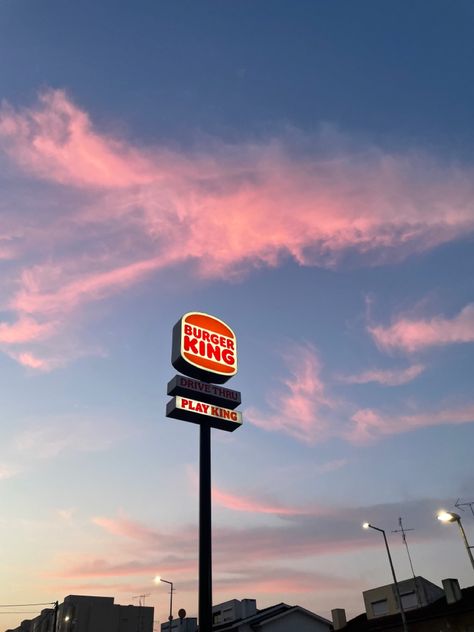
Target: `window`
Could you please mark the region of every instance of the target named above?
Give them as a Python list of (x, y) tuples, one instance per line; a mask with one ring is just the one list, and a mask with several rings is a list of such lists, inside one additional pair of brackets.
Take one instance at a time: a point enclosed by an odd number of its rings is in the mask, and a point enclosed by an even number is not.
[(379, 600), (371, 603), (372, 610), (374, 617), (381, 616), (388, 614), (388, 606), (387, 599), (382, 599), (384, 600)]
[(412, 591), (407, 593), (401, 594), (401, 599), (403, 608), (406, 609), (410, 609), (415, 608), (418, 606), (418, 602), (417, 597), (415, 591)]
[(224, 609), (223, 614), (223, 620), (224, 622), (228, 622), (233, 620), (233, 607)]

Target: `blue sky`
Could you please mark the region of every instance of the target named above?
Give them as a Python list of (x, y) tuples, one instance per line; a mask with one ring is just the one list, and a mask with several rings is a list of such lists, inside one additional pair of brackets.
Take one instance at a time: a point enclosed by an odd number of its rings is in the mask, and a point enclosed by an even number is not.
[[(0, 372), (4, 389), (0, 474), (3, 497), (1, 572), (5, 604), (55, 600), (71, 593), (114, 595), (123, 604), (146, 592), (159, 620), (167, 617), (167, 591), (152, 585), (156, 573), (175, 581), (178, 606), (196, 612), (198, 431), (194, 426), (164, 418), (166, 383), (174, 374), (170, 363), (171, 327), (186, 311), (206, 311), (228, 322), (239, 338), (239, 375), (228, 385), (243, 392), (244, 426), (233, 434), (213, 432), (215, 601), (255, 596), (260, 606), (282, 601), (300, 604), (324, 615), (337, 606), (356, 614), (362, 610), (361, 590), (390, 581), (387, 564), (378, 534), (362, 532), (360, 525), (366, 518), (390, 532), (402, 515), (409, 528), (415, 570), (433, 581), (456, 575), (465, 586), (473, 583), (467, 557), (455, 528), (438, 525), (434, 513), (460, 499), (473, 500), (472, 450), (474, 413), (472, 394), (474, 323), (473, 100), (474, 9), (468, 1), (368, 2), (81, 2), (0, 0), (0, 261), (2, 265), (0, 319)], [(390, 536), (399, 577), (408, 577), (410, 569), (399, 537)], [(3, 615), (6, 627), (16, 625), (21, 615)], [(471, 515), (465, 514), (467, 534), (474, 537)]]

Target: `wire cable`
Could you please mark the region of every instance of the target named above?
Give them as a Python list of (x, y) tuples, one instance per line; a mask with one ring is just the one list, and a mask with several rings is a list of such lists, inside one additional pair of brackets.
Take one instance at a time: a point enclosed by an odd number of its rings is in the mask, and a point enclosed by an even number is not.
[(36, 610), (34, 611), (4, 611), (0, 612), (0, 615), (9, 614), (36, 614), (39, 612)]
[(0, 608), (19, 607), (28, 607), (46, 605), (55, 605), (55, 602), (40, 602), (42, 603), (37, 603), (17, 604), (0, 604)]

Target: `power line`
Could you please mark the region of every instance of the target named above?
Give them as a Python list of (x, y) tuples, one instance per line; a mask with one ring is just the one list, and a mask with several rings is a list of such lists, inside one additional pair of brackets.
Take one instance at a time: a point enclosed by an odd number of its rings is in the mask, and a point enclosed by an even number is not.
[(37, 603), (17, 604), (0, 604), (0, 608), (19, 607), (28, 607), (46, 605), (55, 605), (55, 602), (40, 602), (42, 603)]
[(35, 614), (39, 611), (36, 610), (34, 611), (6, 611), (0, 612), (0, 615), (9, 614)]

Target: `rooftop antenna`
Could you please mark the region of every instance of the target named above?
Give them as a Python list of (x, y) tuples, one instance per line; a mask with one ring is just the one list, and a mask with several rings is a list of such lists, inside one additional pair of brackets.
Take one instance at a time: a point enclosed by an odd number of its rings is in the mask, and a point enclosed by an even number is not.
[(145, 605), (145, 598), (152, 595), (149, 592), (148, 594), (144, 594), (133, 596), (132, 599), (138, 599), (139, 601), (138, 603), (139, 607), (144, 607)]
[(462, 503), (460, 502), (460, 498), (458, 498), (455, 504), (455, 507), (460, 509), (460, 510), (464, 511), (463, 507), (469, 506), (470, 509), (473, 516), (474, 518), (474, 510), (473, 505), (474, 507), (474, 501), (466, 502)]
[(412, 574), (413, 575), (415, 591), (418, 604), (419, 607), (421, 607), (422, 603), (417, 579), (414, 570), (410, 553), (406, 536), (407, 531), (414, 531), (414, 528), (404, 528), (401, 516), (399, 518), (399, 530), (393, 530), (392, 533), (402, 533), (402, 539), (405, 545), (409, 561)]
[(415, 574), (409, 549), (407, 541), (406, 534), (409, 531), (415, 531), (411, 528), (406, 529), (403, 525), (402, 519), (403, 518), (399, 517), (399, 530), (393, 530), (392, 533), (402, 533), (402, 539), (404, 543), (406, 548), (409, 561), (412, 574), (414, 579), (417, 579)]
[(143, 632), (144, 622), (143, 612), (141, 608), (145, 606), (145, 598), (152, 595), (149, 592), (148, 594), (144, 594), (133, 596), (132, 599), (138, 599), (138, 605), (140, 609), (139, 614), (137, 618), (137, 632)]

